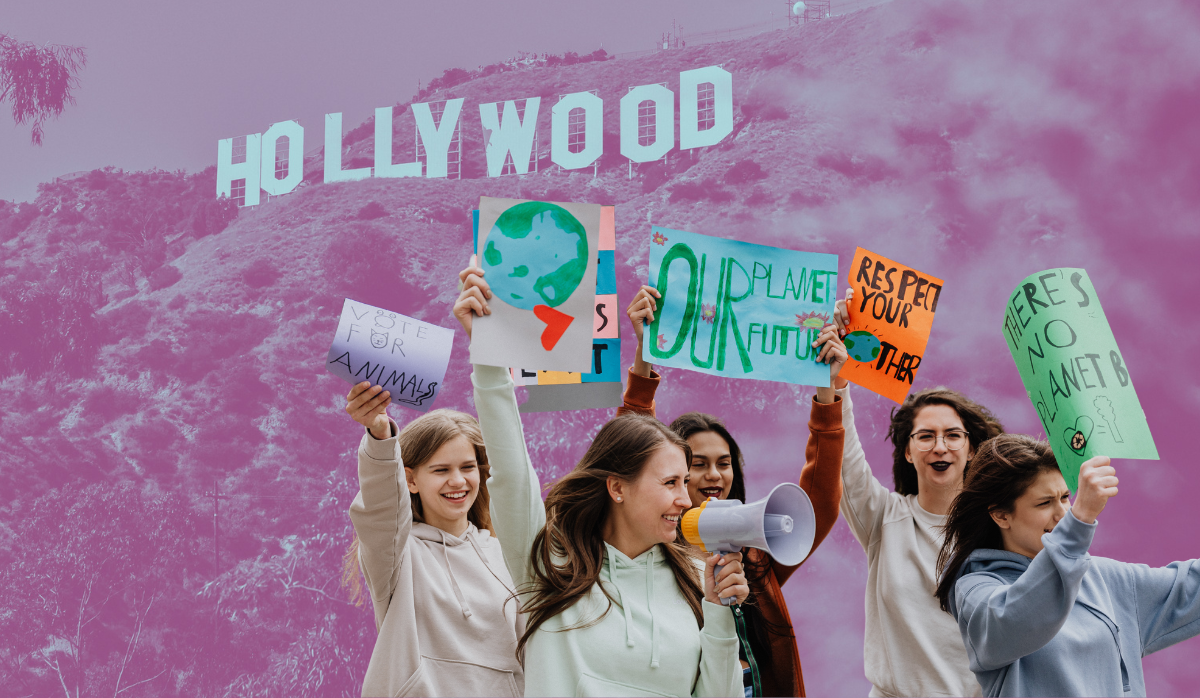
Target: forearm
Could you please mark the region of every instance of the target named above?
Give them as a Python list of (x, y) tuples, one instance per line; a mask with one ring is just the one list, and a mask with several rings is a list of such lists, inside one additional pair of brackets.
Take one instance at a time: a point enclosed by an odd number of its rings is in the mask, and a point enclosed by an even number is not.
[(492, 518), (511, 575), (519, 587), (528, 581), (527, 567), (534, 538), (545, 524), (545, 514), (538, 478), (529, 459), (512, 384), (508, 373), (504, 368), (476, 365), (472, 375), (475, 403), (491, 469), (488, 485)]
[(660, 376), (652, 371), (646, 376), (637, 373), (635, 369), (631, 368), (627, 377), (627, 384), (623, 399), (623, 404), (617, 411), (617, 415), (633, 412), (656, 416), (655, 399), (656, 392), (661, 380)]
[(1069, 514), (1044, 539), (1044, 547), (1014, 583), (1004, 584), (992, 574), (976, 573), (959, 578), (954, 591), (958, 598), (960, 627), (969, 639), (979, 665), (986, 670), (998, 669), (1040, 649), (1057, 635), (1073, 608), (1083, 579), (1091, 564), (1087, 553), (1094, 531), (1094, 525), (1083, 524)]
[(392, 584), (412, 523), (410, 497), (402, 482), (402, 465), (396, 435), (378, 441), (369, 434), (363, 434), (358, 452), (358, 471), (360, 490), (350, 508), (350, 515), (359, 543), (361, 567), (374, 599), (384, 599), (391, 595)]
[(645, 377), (650, 377), (653, 369), (652, 365), (644, 361), (642, 345), (640, 338), (636, 345), (634, 361), (631, 370), (638, 375)]

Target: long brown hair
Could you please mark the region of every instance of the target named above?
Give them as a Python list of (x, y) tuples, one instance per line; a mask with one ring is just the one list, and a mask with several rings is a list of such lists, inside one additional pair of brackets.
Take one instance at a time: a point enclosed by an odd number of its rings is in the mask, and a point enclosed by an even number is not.
[(936, 564), (940, 580), (935, 593), (943, 610), (949, 610), (949, 600), (955, 586), (959, 572), (971, 553), (978, 549), (1004, 549), (1001, 530), (991, 516), (991, 512), (1011, 512), (1015, 502), (1044, 471), (1057, 471), (1058, 467), (1050, 446), (1045, 442), (1017, 434), (1003, 434), (987, 441), (979, 448), (965, 477), (963, 488), (954, 501), (943, 528), (945, 538)]
[[(414, 469), (428, 462), (443, 445), (460, 436), (465, 437), (474, 449), (480, 479), (479, 488), (474, 502), (468, 513), (468, 521), (479, 529), (493, 532), (490, 516), (490, 497), (486, 483), (491, 473), (481, 431), (476, 419), (464, 413), (447, 409), (438, 409), (429, 412), (406, 425), (398, 434), (398, 443), (405, 470)], [(358, 606), (362, 606), (366, 598), (362, 584), (358, 557), (360, 542), (356, 534), (343, 558), (342, 587), (349, 587), (351, 600)], [(424, 523), (422, 502), (418, 493), (409, 493), (413, 522)]]
[(943, 405), (951, 407), (958, 415), (968, 435), (971, 449), (977, 451), (983, 442), (1005, 432), (1003, 426), (995, 415), (985, 407), (967, 398), (962, 394), (944, 387), (937, 387), (910, 394), (899, 408), (893, 408), (887, 438), (893, 442), (893, 471), (895, 490), (900, 495), (918, 494), (919, 487), (915, 465), (906, 459), (906, 453), (916, 416), (922, 408), (931, 405)]
[[(521, 593), (526, 597), (522, 611), (527, 614), (526, 629), (518, 644), (517, 653), (522, 657), (525, 644), (543, 623), (574, 605), (599, 581), (605, 554), (602, 532), (611, 506), (607, 490), (608, 477), (616, 477), (625, 483), (636, 480), (653, 454), (665, 445), (680, 448), (690, 463), (690, 448), (685, 441), (656, 419), (642, 414), (630, 413), (613, 418), (602, 427), (591, 445), (575, 468), (551, 487), (546, 498), (546, 524), (533, 541), (530, 563), (531, 582)], [(672, 544), (662, 544), (664, 555), (684, 596), (694, 613), (698, 626), (702, 624), (702, 587), (690, 548), (678, 537)], [(587, 622), (567, 629), (586, 627), (600, 621), (611, 609), (614, 600), (605, 587), (600, 585), (609, 602), (604, 612)]]

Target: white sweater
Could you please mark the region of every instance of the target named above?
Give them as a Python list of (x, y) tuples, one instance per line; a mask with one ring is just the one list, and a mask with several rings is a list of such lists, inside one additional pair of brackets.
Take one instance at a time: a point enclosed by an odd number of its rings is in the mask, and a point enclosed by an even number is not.
[(943, 540), (941, 528), (947, 517), (929, 513), (919, 506), (916, 495), (901, 495), (886, 488), (874, 476), (868, 464), (855, 425), (849, 388), (836, 391), (842, 396), (844, 439), (842, 512), (852, 532), (867, 553), (869, 569), (865, 600), (866, 624), (864, 651), (865, 676), (873, 685), (871, 696), (981, 696), (982, 690), (969, 666), (966, 652), (956, 621), (940, 608), (934, 594), (936, 587), (936, 562)]
[(460, 538), (429, 525), (414, 522), (396, 435), (379, 441), (364, 433), (358, 452), (360, 489), (350, 508), (350, 516), (360, 541), (359, 558), (373, 602), (378, 636), (364, 680), (362, 696), (519, 696), (523, 694), (523, 670), (515, 655), (516, 644), (525, 627), (513, 594), (514, 588), (498, 540), (471, 524)]

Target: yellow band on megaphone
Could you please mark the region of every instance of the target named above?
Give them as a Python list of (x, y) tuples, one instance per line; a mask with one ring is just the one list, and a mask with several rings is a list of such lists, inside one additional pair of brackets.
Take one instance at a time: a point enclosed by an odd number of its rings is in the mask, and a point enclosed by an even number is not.
[(699, 534), (698, 525), (700, 515), (710, 501), (706, 499), (699, 507), (693, 508), (684, 513), (681, 522), (681, 533), (688, 542), (701, 548), (707, 551), (708, 549), (703, 542)]

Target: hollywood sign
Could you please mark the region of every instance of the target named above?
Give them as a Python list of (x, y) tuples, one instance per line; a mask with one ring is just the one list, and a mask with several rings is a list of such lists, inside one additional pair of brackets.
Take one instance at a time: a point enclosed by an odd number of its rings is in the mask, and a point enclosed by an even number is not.
[[(462, 112), (463, 98), (447, 100), (439, 123), (435, 123), (429, 103), (411, 104), (417, 135), (425, 153), (424, 161), (392, 162), (393, 107), (376, 108), (374, 124), (374, 167), (342, 168), (342, 113), (326, 113), (324, 137), (324, 182), (352, 181), (375, 177), (393, 178), (408, 177), (446, 178), (449, 152)], [(292, 192), (303, 180), (303, 167), (291, 163), (303, 163), (304, 128), (292, 120), (275, 123), (266, 132), (246, 135), (245, 161), (233, 162), (234, 138), (218, 140), (216, 194), (229, 197), (235, 180), (245, 180), (244, 206), (258, 205), (261, 191), (273, 196)], [(718, 65), (680, 72), (679, 149), (684, 150), (718, 144), (733, 131), (732, 75)], [(620, 154), (635, 164), (660, 160), (675, 147), (675, 93), (659, 83), (634, 87), (619, 100)], [(566, 170), (590, 167), (603, 155), (603, 99), (589, 92), (578, 92), (562, 96), (551, 110), (551, 162)], [(509, 155), (516, 175), (528, 173), (540, 106), (540, 97), (526, 98), (522, 117), (514, 100), (479, 105), (480, 123), (487, 136), (485, 153), (488, 177), (500, 177)], [(653, 142), (639, 143), (639, 108), (645, 101), (654, 104)], [(568, 148), (569, 117), (574, 110), (583, 110), (582, 149)], [(702, 129), (698, 94), (702, 86), (712, 87), (711, 125)], [(277, 177), (275, 158), (277, 142), (286, 136), (289, 166), (284, 177)]]

